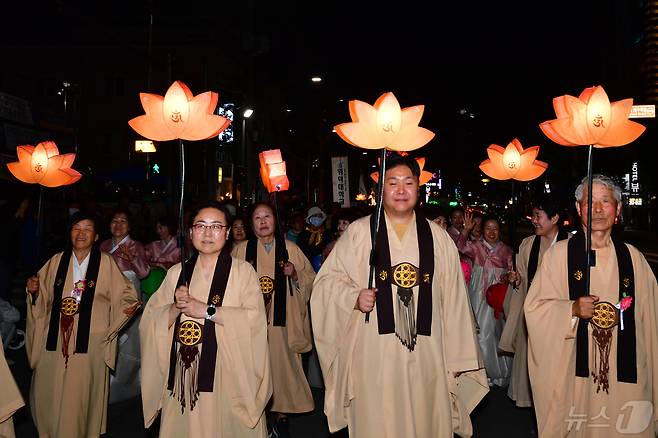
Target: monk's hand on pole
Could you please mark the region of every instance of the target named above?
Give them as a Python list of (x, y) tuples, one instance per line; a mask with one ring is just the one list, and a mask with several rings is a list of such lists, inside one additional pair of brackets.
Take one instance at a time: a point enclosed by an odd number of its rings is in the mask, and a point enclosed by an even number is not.
[(581, 319), (591, 319), (594, 313), (594, 308), (595, 304), (599, 301), (599, 296), (590, 295), (577, 298), (572, 304), (572, 316), (575, 316)]
[(38, 295), (39, 287), (40, 285), (38, 276), (33, 276), (29, 278), (28, 279), (26, 283), (26, 291), (32, 295)]
[(363, 313), (368, 313), (373, 310), (376, 299), (377, 288), (370, 289), (362, 289), (359, 293), (359, 295), (355, 304), (354, 309), (361, 311)]

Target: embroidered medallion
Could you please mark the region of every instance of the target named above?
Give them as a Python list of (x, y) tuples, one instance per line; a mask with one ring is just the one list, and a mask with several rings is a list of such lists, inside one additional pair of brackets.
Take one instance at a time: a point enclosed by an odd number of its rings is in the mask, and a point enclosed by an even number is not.
[(182, 345), (187, 346), (195, 346), (201, 342), (202, 332), (202, 326), (195, 321), (191, 320), (186, 320), (179, 325), (178, 334), (178, 340)]
[(74, 297), (66, 297), (62, 299), (60, 309), (61, 314), (65, 316), (72, 316), (78, 313), (79, 307), (78, 299), (77, 301)]

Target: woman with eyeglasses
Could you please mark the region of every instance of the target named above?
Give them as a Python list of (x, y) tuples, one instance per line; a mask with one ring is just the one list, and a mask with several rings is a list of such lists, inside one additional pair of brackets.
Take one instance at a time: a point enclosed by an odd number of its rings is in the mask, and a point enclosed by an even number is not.
[[(132, 216), (128, 210), (118, 208), (113, 212), (110, 224), (111, 238), (104, 241), (99, 246), (100, 250), (111, 255), (123, 274), (133, 285), (139, 297), (144, 298), (141, 289), (141, 280), (148, 276), (150, 268), (147, 262), (144, 246), (139, 242), (131, 238), (130, 234), (132, 223)], [(135, 397), (139, 394), (139, 387), (140, 349), (138, 331), (139, 319), (142, 314), (137, 314), (135, 318), (126, 326), (120, 336), (124, 336), (119, 344), (116, 367), (110, 377), (110, 389), (109, 404)]]
[(273, 386), (273, 398), (269, 408), (271, 413), (270, 426), (279, 437), (287, 437), (287, 414), (308, 412), (315, 409), (311, 391), (302, 367), (301, 353), (309, 352), (312, 346), (307, 304), (310, 296), (315, 273), (309, 261), (297, 245), (284, 239), (283, 235), (277, 228), (275, 212), (271, 205), (262, 202), (254, 205), (251, 216), (254, 237), (237, 245), (233, 250), (233, 255), (252, 264), (257, 273), (268, 318), (268, 339), (271, 363)]
[(256, 274), (250, 265), (231, 256), (227, 244), (230, 231), (229, 214), (222, 204), (212, 201), (203, 205), (193, 217), (190, 235), (196, 253), (186, 261), (184, 275), (180, 263), (170, 268), (162, 285), (147, 303), (140, 326), (142, 348), (142, 397), (145, 426), (150, 427), (160, 413), (160, 437), (266, 437), (265, 406), (271, 395), (271, 384), (265, 311)]

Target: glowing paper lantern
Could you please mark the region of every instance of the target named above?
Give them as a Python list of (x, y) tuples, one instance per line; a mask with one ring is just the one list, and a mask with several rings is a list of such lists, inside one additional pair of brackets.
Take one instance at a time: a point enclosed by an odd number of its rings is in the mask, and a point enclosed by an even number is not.
[[(433, 178), (434, 174), (430, 172), (423, 170), (425, 162), (424, 156), (419, 158), (415, 158), (420, 168), (421, 172), (419, 179), (419, 187), (427, 183)], [(379, 177), (379, 172), (377, 171), (370, 174), (371, 177), (376, 184)]]
[(366, 149), (379, 149), (384, 148), (397, 151), (409, 151), (417, 149), (425, 145), (434, 137), (434, 133), (418, 126), (424, 110), (424, 105), (420, 105), (401, 109), (399, 104), (393, 93), (389, 92), (379, 97), (373, 106), (361, 101), (355, 100), (350, 101), (349, 106), (352, 122), (338, 125), (334, 128), (337, 134), (345, 141), (355, 146)]
[(289, 187), (289, 182), (286, 173), (286, 169), (285, 160), (283, 162), (280, 149), (263, 151), (259, 154), (261, 178), (265, 187), (269, 193), (287, 190)]
[(81, 178), (81, 174), (71, 168), (76, 155), (72, 153), (60, 155), (57, 146), (53, 141), (40, 142), (36, 147), (29, 145), (17, 146), (18, 162), (7, 163), (7, 166), (10, 172), (18, 179), (23, 182), (33, 184), (37, 183), (46, 187), (55, 187), (73, 184)]
[(488, 147), (487, 151), (489, 158), (481, 163), (479, 167), (485, 174), (492, 178), (499, 180), (503, 180), (514, 179), (520, 181), (530, 181), (542, 175), (548, 167), (547, 163), (536, 160), (539, 150), (539, 146), (530, 147), (524, 150), (518, 139), (513, 139), (506, 148), (493, 144)]
[(148, 139), (159, 141), (166, 141), (175, 139), (190, 140), (203, 140), (215, 136), (225, 129), (231, 123), (227, 118), (213, 114), (218, 102), (218, 94), (214, 92), (205, 92), (195, 96), (183, 82), (176, 81), (169, 88), (164, 96), (146, 93), (140, 93), (140, 99), (146, 114), (132, 119), (128, 123), (136, 132)]
[(645, 130), (644, 126), (632, 121), (628, 120), (633, 104), (633, 99), (626, 99), (611, 103), (604, 89), (600, 86), (585, 88), (578, 98), (568, 95), (553, 98), (553, 105), (557, 118), (540, 124), (542, 131), (553, 141), (561, 145), (568, 146), (591, 145), (598, 148), (621, 146), (628, 144), (638, 138)]

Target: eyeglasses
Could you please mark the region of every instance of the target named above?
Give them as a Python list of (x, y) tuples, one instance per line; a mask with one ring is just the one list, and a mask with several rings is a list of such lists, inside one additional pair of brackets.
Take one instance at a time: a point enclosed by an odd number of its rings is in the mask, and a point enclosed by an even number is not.
[(220, 233), (224, 228), (228, 228), (228, 226), (226, 225), (221, 224), (217, 223), (209, 224), (199, 222), (192, 225), (193, 230), (199, 234), (203, 233), (208, 229), (212, 231), (214, 233)]

